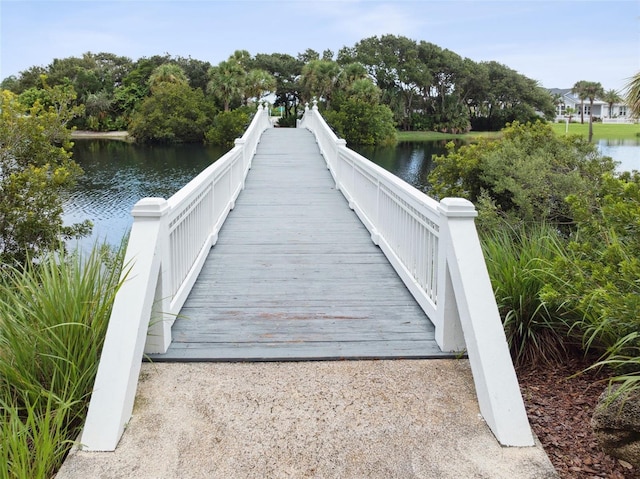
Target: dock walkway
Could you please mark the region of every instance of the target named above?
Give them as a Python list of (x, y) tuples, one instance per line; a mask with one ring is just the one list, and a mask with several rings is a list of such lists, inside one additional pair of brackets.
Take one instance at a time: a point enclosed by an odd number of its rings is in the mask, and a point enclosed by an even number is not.
[(183, 308), (172, 329), (173, 340), (166, 354), (150, 356), (153, 361), (264, 361), (451, 357), (451, 353), (442, 353), (434, 339), (434, 327), (402, 282), (379, 248), (373, 244), (368, 232), (335, 186), (312, 133), (305, 129), (274, 129), (264, 131), (243, 190), (229, 215)]

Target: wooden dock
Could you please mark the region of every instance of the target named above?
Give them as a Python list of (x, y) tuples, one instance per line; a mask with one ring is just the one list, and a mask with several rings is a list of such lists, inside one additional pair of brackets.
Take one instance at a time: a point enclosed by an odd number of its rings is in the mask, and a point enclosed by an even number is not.
[(257, 361), (451, 357), (451, 353), (443, 353), (435, 342), (433, 325), (408, 291), (378, 247), (373, 244), (367, 231), (336, 187), (311, 132), (305, 129), (283, 129), (273, 128), (263, 134), (243, 191), (226, 221), (197, 281), (173, 326), (173, 340), (166, 354), (150, 356), (153, 361)]

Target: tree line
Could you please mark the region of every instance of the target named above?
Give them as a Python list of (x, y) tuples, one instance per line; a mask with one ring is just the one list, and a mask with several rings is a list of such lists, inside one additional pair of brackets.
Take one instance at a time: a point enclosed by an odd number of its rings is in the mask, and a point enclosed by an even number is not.
[[(142, 141), (201, 141), (210, 136), (216, 116), (225, 111), (227, 119), (218, 119), (226, 129), (238, 121), (229, 112), (268, 97), (276, 108), (283, 108), (282, 125), (292, 125), (306, 103), (316, 97), (323, 111), (335, 112), (337, 123), (353, 114), (373, 110), (391, 122), (392, 127), (405, 130), (427, 130), (458, 133), (471, 130), (498, 130), (513, 121), (527, 122), (540, 117), (538, 111), (551, 119), (556, 109), (552, 96), (535, 81), (497, 62), (476, 62), (434, 44), (393, 35), (364, 38), (352, 47), (343, 47), (337, 54), (328, 49), (321, 53), (309, 49), (295, 56), (278, 53), (252, 55), (244, 50), (238, 50), (216, 66), (198, 59), (160, 55), (135, 60), (109, 53), (86, 53), (79, 57), (56, 59), (46, 67), (34, 66), (2, 81), (1, 87), (19, 95), (20, 101), (29, 107), (43, 97), (43, 79), (49, 87), (60, 85), (74, 87), (78, 105), (84, 105), (85, 112), (72, 122), (77, 128), (96, 131), (135, 130)], [(365, 132), (356, 132), (357, 141), (373, 142)], [(155, 130), (148, 116), (165, 119)]]

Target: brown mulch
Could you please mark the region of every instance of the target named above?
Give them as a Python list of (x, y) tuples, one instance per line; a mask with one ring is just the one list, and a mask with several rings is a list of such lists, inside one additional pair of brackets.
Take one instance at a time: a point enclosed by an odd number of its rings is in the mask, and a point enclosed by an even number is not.
[(586, 362), (574, 359), (560, 365), (552, 366), (540, 364), (532, 367), (520, 368), (517, 372), (530, 423), (554, 466), (562, 479), (640, 479), (640, 472), (629, 464), (603, 453), (591, 431), (590, 421), (598, 398), (608, 384), (598, 381), (606, 376), (590, 371), (571, 378), (576, 372), (584, 370), (588, 366)]

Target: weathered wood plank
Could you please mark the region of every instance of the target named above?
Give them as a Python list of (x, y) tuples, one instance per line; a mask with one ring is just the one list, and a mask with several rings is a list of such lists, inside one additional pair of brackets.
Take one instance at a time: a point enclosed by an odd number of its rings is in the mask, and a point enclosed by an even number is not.
[(310, 341), (294, 343), (256, 343), (250, 344), (224, 343), (216, 344), (213, 348), (211, 343), (186, 343), (173, 346), (164, 359), (174, 361), (278, 361), (309, 360), (379, 359), (387, 359), (418, 358), (423, 359), (449, 357), (441, 352), (434, 341), (428, 340), (376, 341), (336, 342), (327, 343)]
[(371, 241), (369, 234), (335, 186), (311, 134), (305, 130), (273, 129), (263, 135), (245, 186), (220, 233), (200, 275), (173, 327), (173, 341), (166, 355), (153, 355), (152, 360), (183, 361), (294, 360), (365, 358), (410, 358), (451, 357), (440, 351), (434, 340), (434, 327), (410, 294), (382, 253)]

